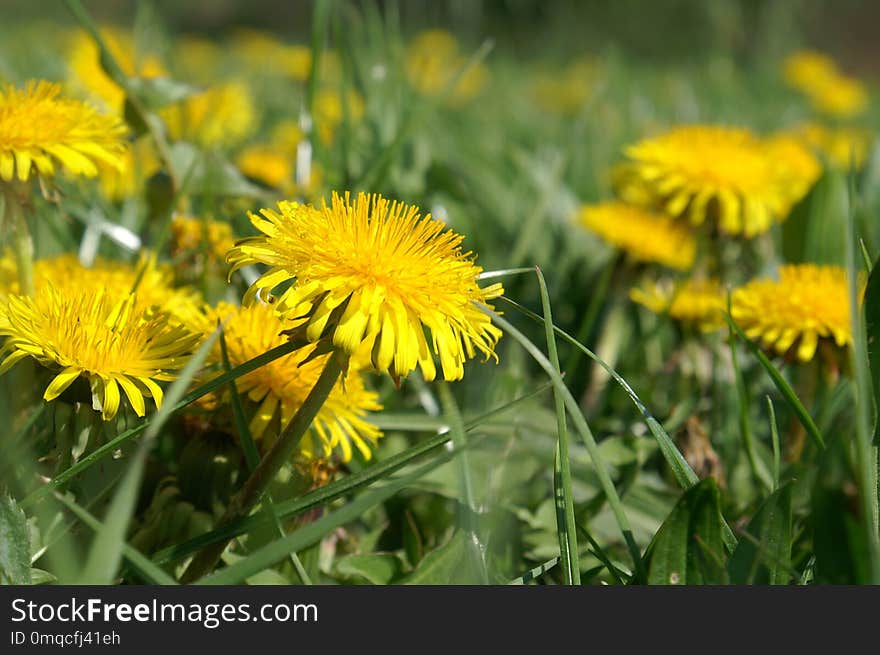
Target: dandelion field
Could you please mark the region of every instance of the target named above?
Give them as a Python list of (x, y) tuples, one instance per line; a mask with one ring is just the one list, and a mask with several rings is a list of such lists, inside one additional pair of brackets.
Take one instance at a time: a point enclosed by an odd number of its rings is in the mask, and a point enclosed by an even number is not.
[(820, 47), (811, 40), (830, 10), (823, 2), (680, 3), (682, 37), (693, 36), (692, 50), (657, 36), (672, 27), (659, 8), (638, 3), (445, 3), (314, 0), (289, 24), (255, 26), (233, 14), (196, 30), (201, 3), (95, 3), (65, 0), (51, 18), (0, 10), (0, 498), (0, 582), (7, 584), (880, 584), (880, 355), (880, 273), (880, 149), (877, 145), (877, 75), (853, 42)]

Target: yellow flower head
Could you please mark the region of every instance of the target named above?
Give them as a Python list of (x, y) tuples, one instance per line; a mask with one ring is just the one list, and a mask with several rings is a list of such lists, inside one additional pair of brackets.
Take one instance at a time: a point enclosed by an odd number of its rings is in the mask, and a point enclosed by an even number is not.
[(166, 124), (172, 139), (189, 141), (205, 146), (231, 146), (244, 140), (257, 128), (257, 112), (248, 87), (243, 82), (230, 82), (218, 86), (212, 87), (201, 93), (186, 98), (179, 103), (164, 108), (159, 112)]
[(869, 131), (861, 128), (853, 127), (828, 127), (816, 122), (810, 122), (799, 125), (792, 132), (801, 138), (807, 145), (815, 150), (827, 160), (832, 166), (847, 171), (853, 166), (857, 169), (862, 168), (866, 161), (873, 137)]
[[(74, 35), (68, 57), (73, 87), (91, 100), (111, 111), (121, 115), (124, 109), (125, 91), (108, 76), (101, 63), (99, 50), (96, 43), (88, 33), (81, 31)], [(101, 35), (111, 54), (126, 76), (143, 78), (147, 79), (165, 76), (167, 72), (156, 55), (136, 53), (133, 38), (119, 29), (101, 29)]]
[(236, 159), (237, 166), (244, 175), (269, 187), (285, 190), (289, 190), (294, 174), (294, 159), (280, 148), (272, 145), (252, 145), (243, 150)]
[[(453, 35), (443, 30), (433, 29), (419, 33), (409, 44), (406, 54), (406, 73), (410, 83), (419, 93), (428, 96), (436, 96), (444, 92), (450, 92), (447, 102), (460, 105), (472, 100), (484, 87), (488, 78), (488, 71), (481, 63), (466, 69), (468, 59), (460, 55), (458, 43)], [(460, 74), (460, 76), (453, 89), (449, 87)]]
[(667, 315), (673, 319), (684, 323), (697, 325), (704, 332), (717, 330), (725, 324), (724, 311), (726, 310), (725, 291), (717, 279), (693, 278), (675, 284), (670, 282), (649, 282), (630, 290), (630, 299), (655, 313)]
[[(227, 258), (234, 270), (257, 262), (271, 266), (248, 290), (244, 304), (250, 304), (258, 292), (270, 290), (290, 279), (294, 283), (277, 297), (276, 310), (289, 318), (308, 316), (303, 331), (310, 342), (329, 334), (334, 344), (350, 354), (364, 350), (377, 370), (404, 377), (418, 365), (427, 381), (437, 374), (431, 351), (439, 356), (445, 380), (461, 379), (464, 361), (478, 350), (488, 357), (494, 355), (494, 346), (501, 334), (480, 307), (504, 292), (500, 283), (481, 289), (476, 282), (482, 269), (474, 264), (472, 253), (461, 253), (462, 236), (444, 230), (444, 224), (403, 203), (361, 193), (354, 199), (334, 193), (330, 205), (313, 206), (284, 201), (277, 210), (263, 209), (260, 216), (250, 214), (252, 223), (264, 235), (241, 240)], [(430, 332), (430, 347), (425, 328)]]
[(582, 206), (577, 217), (578, 222), (597, 234), (610, 244), (622, 250), (637, 261), (657, 263), (679, 270), (687, 270), (693, 265), (696, 249), (696, 241), (688, 226), (668, 216), (656, 214), (649, 210), (619, 202), (605, 202), (599, 204)]
[[(351, 369), (345, 380), (337, 382), (300, 445), (301, 453), (310, 458), (327, 457), (336, 449), (345, 462), (351, 458), (353, 444), (366, 460), (371, 457), (371, 449), (381, 435), (380, 430), (365, 420), (367, 412), (379, 411), (378, 394), (366, 388), (361, 374)], [(309, 360), (316, 348), (308, 344), (236, 380), (238, 391), (259, 406), (250, 423), (250, 431), (255, 439), (261, 439), (273, 420), (280, 419), (279, 430), (285, 429), (317, 381), (329, 355), (322, 355)], [(224, 321), (224, 332), (230, 365), (234, 367), (244, 363), (287, 341), (283, 333), (285, 324), (270, 306), (257, 302), (249, 307), (241, 308), (225, 303), (208, 312), (211, 322)], [(217, 364), (222, 362), (219, 345), (212, 356)]]
[(837, 73), (836, 63), (829, 57), (821, 52), (813, 51), (798, 51), (787, 57), (783, 62), (782, 67), (783, 75), (787, 83), (796, 89), (807, 92), (815, 85), (817, 80), (825, 80)]
[(41, 176), (53, 176), (58, 161), (69, 174), (93, 177), (98, 174), (98, 164), (102, 163), (118, 168), (123, 166), (126, 128), (118, 118), (101, 114), (81, 101), (60, 97), (60, 86), (44, 81), (31, 81), (21, 91), (10, 85), (0, 91), (0, 178), (9, 182), (15, 177), (23, 181), (29, 179), (33, 166)]
[(702, 224), (708, 217), (716, 220), (723, 233), (751, 237), (766, 231), (774, 221), (783, 220), (790, 209), (810, 187), (818, 175), (819, 163), (807, 164), (812, 155), (803, 149), (792, 157), (792, 143), (786, 144), (784, 149), (773, 140), (759, 138), (746, 129), (695, 125), (680, 127), (654, 138), (649, 138), (628, 147), (625, 152), (629, 160), (623, 169), (617, 169), (618, 193), (629, 202), (652, 201), (673, 216), (688, 216), (694, 224)]
[(135, 294), (120, 294), (71, 284), (66, 290), (58, 290), (49, 282), (33, 297), (9, 295), (2, 310), (7, 320), (0, 327), (0, 336), (7, 337), (0, 354), (3, 358), (0, 375), (22, 359), (30, 356), (43, 366), (58, 372), (44, 393), (46, 402), (55, 399), (77, 379), (84, 376), (90, 384), (93, 406), (101, 411), (104, 420), (111, 420), (118, 412), (121, 388), (138, 417), (145, 414), (145, 397), (152, 397), (157, 407), (161, 405), (163, 394), (157, 382), (173, 380), (173, 372), (184, 365), (198, 338), (179, 325), (173, 325), (166, 314), (152, 307), (145, 310)]
[(832, 339), (840, 348), (852, 342), (850, 308), (848, 298), (848, 289), (845, 271), (841, 267), (810, 264), (780, 266), (778, 280), (756, 279), (735, 290), (731, 298), (731, 315), (749, 338), (762, 340), (763, 344), (783, 355), (797, 342), (796, 355), (802, 362), (813, 359), (820, 338)]
[(210, 256), (221, 262), (225, 260), (226, 254), (234, 246), (234, 240), (231, 224), (207, 219), (203, 220), (196, 218), (184, 216), (177, 216), (172, 221), (171, 227), (174, 239), (174, 252), (199, 251), (207, 244)]

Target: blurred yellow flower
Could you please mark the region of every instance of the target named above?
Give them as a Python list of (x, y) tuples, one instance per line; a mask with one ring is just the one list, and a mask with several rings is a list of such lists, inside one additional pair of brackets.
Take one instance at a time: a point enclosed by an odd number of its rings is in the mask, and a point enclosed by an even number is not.
[(530, 93), (537, 107), (543, 111), (567, 115), (576, 114), (589, 102), (603, 74), (601, 62), (591, 57), (581, 57), (560, 71), (545, 70), (535, 75), (530, 84)]
[(185, 140), (204, 146), (228, 147), (240, 143), (253, 133), (257, 127), (257, 111), (247, 85), (242, 82), (228, 82), (208, 89), (201, 93), (188, 97), (179, 103), (163, 108), (160, 113), (168, 128), (169, 134), (173, 140)]
[(483, 64), (468, 66), (468, 58), (460, 55), (458, 42), (452, 34), (443, 30), (431, 29), (417, 34), (408, 45), (406, 52), (406, 74), (411, 85), (420, 93), (427, 96), (437, 96), (443, 93), (450, 94), (444, 99), (448, 104), (460, 105), (468, 102), (478, 95), (485, 86), (488, 79), (488, 71)]
[(304, 135), (302, 130), (297, 122), (292, 120), (282, 120), (272, 129), (270, 141), (279, 149), (291, 157), (295, 157), (299, 145), (304, 139)]
[(683, 323), (696, 325), (704, 332), (717, 330), (725, 324), (724, 313), (726, 309), (726, 294), (718, 279), (693, 278), (675, 283), (671, 281), (650, 281), (630, 290), (630, 299), (657, 314), (663, 314)]
[(841, 267), (810, 264), (780, 266), (778, 279), (756, 279), (735, 290), (731, 298), (731, 315), (749, 339), (760, 339), (764, 346), (784, 355), (794, 346), (798, 360), (808, 361), (813, 358), (820, 339), (826, 339), (841, 347), (852, 343), (851, 315), (846, 274)]
[[(501, 334), (481, 308), (504, 292), (500, 283), (481, 289), (477, 283), (482, 269), (474, 264), (472, 253), (460, 250), (463, 237), (445, 229), (444, 223), (422, 215), (416, 207), (361, 193), (352, 201), (348, 193), (341, 197), (334, 193), (330, 205), (315, 206), (289, 202), (279, 202), (278, 211), (263, 209), (260, 216), (250, 214), (251, 222), (264, 235), (241, 240), (228, 256), (233, 271), (257, 262), (271, 266), (245, 294), (245, 305), (289, 279), (294, 282), (278, 296), (275, 306), (280, 315), (308, 318), (300, 330), (310, 342), (329, 335), (335, 345), (351, 355), (364, 350), (375, 368), (401, 378), (419, 366), (426, 381), (437, 375), (432, 353), (439, 355), (444, 378), (451, 381), (463, 377), (465, 360), (474, 356), (477, 349), (487, 357), (494, 356), (494, 346)], [(430, 346), (424, 329), (430, 330)]]
[(144, 397), (151, 397), (159, 408), (164, 397), (158, 382), (174, 380), (174, 371), (183, 367), (198, 338), (179, 325), (174, 325), (166, 314), (153, 307), (145, 309), (135, 293), (118, 294), (113, 291), (69, 284), (63, 291), (47, 282), (34, 297), (11, 295), (6, 298), (2, 312), (7, 318), (0, 326), (0, 336), (7, 337), (0, 352), (0, 375), (22, 359), (30, 357), (56, 374), (43, 395), (46, 401), (52, 401), (81, 376), (90, 383), (93, 407), (101, 411), (103, 420), (112, 420), (119, 409), (122, 390), (137, 415), (143, 417), (146, 411)]
[(350, 91), (343, 97), (342, 93), (335, 89), (325, 88), (318, 91), (315, 98), (314, 117), (315, 126), (319, 137), (324, 144), (331, 143), (335, 136), (337, 128), (342, 124), (346, 117), (346, 111), (348, 120), (354, 123), (360, 121), (364, 113), (364, 104), (363, 99), (356, 91)]
[(857, 170), (864, 167), (873, 138), (871, 132), (865, 129), (856, 127), (828, 127), (816, 122), (806, 122), (794, 128), (793, 133), (803, 139), (806, 144), (815, 150), (833, 166), (846, 171), (852, 166)]
[[(103, 104), (106, 109), (121, 115), (124, 109), (125, 91), (106, 74), (100, 60), (100, 52), (95, 42), (90, 35), (83, 31), (79, 31), (73, 35), (68, 57), (71, 76), (71, 85), (78, 91), (97, 103)], [(157, 56), (149, 53), (136, 53), (133, 38), (128, 34), (115, 28), (102, 28), (101, 35), (111, 54), (126, 76), (149, 79), (164, 76), (168, 73)]]
[(177, 253), (188, 251), (201, 251), (205, 246), (210, 257), (220, 262), (224, 261), (229, 250), (233, 248), (235, 241), (230, 223), (184, 216), (177, 216), (172, 219), (173, 251)]
[(683, 271), (689, 269), (695, 260), (696, 241), (688, 225), (668, 216), (656, 214), (649, 210), (619, 202), (613, 201), (582, 206), (577, 215), (578, 223), (595, 233), (610, 244), (623, 251), (636, 261), (657, 263)]
[[(273, 34), (263, 31), (245, 28), (238, 28), (232, 36), (233, 53), (250, 67), (263, 73), (267, 72), (285, 75), (299, 81), (307, 80), (311, 70), (312, 61), (311, 50), (306, 46), (294, 44), (286, 44)], [(335, 58), (335, 53), (327, 52), (322, 56), (323, 79), (334, 78), (334, 73), (338, 73), (338, 63)]]
[(23, 181), (28, 180), (34, 167), (41, 176), (47, 177), (55, 174), (55, 160), (70, 174), (95, 177), (98, 173), (99, 162), (118, 169), (124, 165), (126, 127), (116, 116), (102, 115), (85, 103), (60, 96), (60, 86), (44, 81), (31, 81), (21, 90), (10, 85), (0, 91), (0, 179), (10, 181), (15, 177)]
[[(380, 430), (365, 420), (367, 413), (381, 410), (377, 393), (366, 389), (362, 374), (351, 368), (345, 379), (337, 382), (300, 445), (300, 453), (309, 458), (325, 458), (336, 449), (344, 462), (350, 460), (353, 446), (367, 459), (381, 434)], [(250, 424), (250, 431), (255, 439), (269, 438), (265, 431), (275, 420), (279, 421), (276, 434), (285, 429), (314, 386), (324, 367), (328, 355), (314, 357), (315, 345), (306, 345), (236, 380), (238, 391), (258, 405)], [(215, 325), (224, 320), (224, 332), (230, 365), (236, 367), (288, 341), (283, 332), (285, 325), (270, 306), (258, 302), (244, 309), (224, 302), (208, 313), (210, 322)], [(219, 345), (212, 356), (216, 363), (223, 363)]]
[(141, 137), (131, 144), (123, 154), (121, 168), (117, 168), (100, 163), (98, 177), (100, 190), (103, 196), (112, 202), (118, 202), (131, 197), (143, 191), (146, 183), (149, 178), (160, 170), (162, 166), (151, 139), (147, 137)]
[(687, 216), (695, 225), (713, 219), (722, 233), (752, 237), (768, 230), (774, 221), (782, 221), (791, 208), (810, 188), (820, 172), (820, 167), (807, 150), (789, 141), (762, 139), (745, 129), (717, 126), (692, 125), (679, 127), (657, 137), (645, 139), (624, 149), (629, 161), (616, 170), (615, 181), (619, 195), (628, 203), (655, 204), (672, 216)]
[(284, 149), (268, 144), (250, 145), (240, 152), (236, 159), (236, 163), (240, 171), (246, 176), (267, 186), (287, 192), (291, 191), (294, 174), (294, 158)]
[(789, 56), (783, 63), (783, 74), (788, 83), (806, 95), (815, 109), (820, 112), (834, 117), (849, 118), (862, 114), (867, 108), (869, 100), (867, 89), (859, 80), (841, 72), (835, 62), (824, 54), (813, 51), (801, 51)]

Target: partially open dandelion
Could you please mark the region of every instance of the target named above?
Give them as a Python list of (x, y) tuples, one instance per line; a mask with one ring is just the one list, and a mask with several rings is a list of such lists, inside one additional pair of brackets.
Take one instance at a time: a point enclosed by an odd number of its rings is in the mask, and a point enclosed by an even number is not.
[(25, 181), (29, 179), (34, 168), (41, 176), (50, 177), (56, 172), (56, 163), (62, 166), (69, 174), (93, 177), (97, 175), (99, 162), (120, 169), (123, 165), (126, 128), (118, 118), (101, 114), (87, 104), (60, 96), (61, 86), (45, 81), (31, 81), (22, 90), (10, 85), (0, 91), (0, 179), (8, 182), (16, 178)]
[(476, 282), (482, 269), (475, 265), (473, 254), (461, 252), (462, 237), (444, 229), (444, 224), (401, 202), (392, 202), (379, 195), (360, 194), (354, 199), (334, 193), (330, 205), (313, 206), (281, 201), (277, 210), (264, 209), (261, 216), (250, 214), (252, 223), (264, 235), (241, 240), (227, 258), (234, 270), (258, 262), (271, 267), (248, 289), (244, 304), (252, 302), (258, 292), (266, 292), (292, 279), (292, 284), (277, 297), (276, 311), (291, 318), (302, 316), (307, 320), (300, 330), (310, 342), (328, 334), (336, 346), (350, 354), (364, 350), (377, 370), (404, 377), (418, 366), (428, 381), (437, 375), (432, 353), (438, 354), (445, 380), (462, 378), (464, 361), (479, 351), (487, 357), (494, 356), (494, 346), (501, 333), (480, 308), (504, 292), (500, 283), (481, 289)]
[[(350, 460), (354, 447), (366, 459), (371, 458), (371, 449), (381, 435), (380, 430), (366, 420), (367, 413), (380, 410), (378, 394), (366, 388), (361, 374), (351, 369), (345, 381), (337, 381), (300, 444), (299, 452), (307, 458), (324, 458), (336, 451), (344, 462)], [(258, 405), (249, 426), (254, 439), (262, 439), (270, 425), (277, 421), (275, 433), (286, 430), (293, 417), (315, 385), (329, 355), (314, 356), (315, 346), (308, 345), (271, 362), (236, 381), (239, 392)], [(238, 366), (288, 341), (282, 332), (286, 326), (270, 306), (260, 303), (243, 308), (223, 303), (208, 313), (213, 322), (224, 321), (224, 332), (230, 365)], [(219, 345), (212, 356), (217, 363), (222, 362)]]
[(677, 282), (667, 281), (650, 281), (630, 290), (630, 299), (657, 314), (667, 315), (671, 318), (682, 323), (695, 325), (705, 332), (713, 331), (722, 327), (725, 323), (724, 312), (726, 308), (725, 291), (717, 279), (695, 278)]
[(677, 270), (687, 270), (693, 265), (696, 249), (696, 241), (688, 225), (667, 216), (654, 213), (649, 210), (619, 202), (606, 202), (582, 206), (577, 215), (577, 222), (594, 232), (610, 244), (620, 249), (637, 261), (661, 264)]
[(731, 315), (749, 338), (761, 340), (765, 347), (771, 348), (781, 355), (793, 348), (798, 359), (805, 362), (813, 358), (820, 340), (826, 340), (842, 347), (852, 343), (851, 316), (846, 273), (841, 267), (810, 264), (780, 266), (778, 279), (756, 279), (735, 290), (731, 297)]
[(617, 174), (618, 193), (629, 202), (651, 201), (672, 216), (687, 216), (695, 224), (701, 224), (708, 219), (715, 220), (723, 233), (751, 237), (768, 230), (774, 221), (783, 220), (792, 206), (807, 191), (818, 175), (819, 165), (808, 166), (803, 162), (813, 156), (802, 148), (797, 158), (791, 158), (790, 144), (783, 158), (778, 143), (760, 138), (745, 129), (716, 126), (694, 125), (679, 127), (657, 137), (646, 139), (628, 147), (625, 151), (629, 161)]
[(111, 420), (119, 409), (122, 390), (138, 417), (145, 414), (145, 397), (152, 397), (157, 407), (161, 406), (163, 391), (157, 382), (173, 380), (175, 371), (184, 365), (198, 338), (180, 325), (172, 325), (167, 314), (153, 308), (143, 309), (134, 294), (119, 294), (73, 285), (62, 291), (47, 283), (36, 297), (11, 295), (5, 300), (3, 310), (7, 320), (0, 326), (0, 336), (6, 336), (0, 355), (0, 373), (5, 372), (22, 359), (30, 357), (56, 374), (44, 394), (45, 401), (53, 401), (81, 376), (89, 382), (94, 408), (101, 411), (104, 420)]

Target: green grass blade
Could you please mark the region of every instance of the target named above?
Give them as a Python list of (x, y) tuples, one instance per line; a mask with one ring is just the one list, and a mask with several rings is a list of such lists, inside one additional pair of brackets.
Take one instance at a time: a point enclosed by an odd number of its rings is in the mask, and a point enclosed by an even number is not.
[[(278, 503), (275, 508), (279, 517), (283, 520), (322, 506), (389, 476), (426, 454), (446, 444), (452, 438), (448, 431), (434, 436), (400, 453), (357, 473), (351, 474), (324, 487), (317, 489), (298, 498)], [(211, 544), (241, 535), (263, 523), (262, 517), (254, 515), (182, 543), (162, 550), (154, 556), (154, 561), (161, 563), (183, 558)], [(483, 423), (513, 408), (522, 402), (546, 391), (551, 385), (545, 384), (534, 391), (519, 397), (468, 422), (464, 429), (471, 431)]]
[[(176, 580), (139, 551), (127, 543), (122, 543), (122, 555), (129, 563), (149, 584), (162, 585), (177, 585)], [(62, 504), (76, 516), (79, 520), (98, 534), (105, 530), (105, 525), (84, 508), (63, 494), (57, 492), (54, 496), (56, 500)]]
[(780, 483), (781, 459), (781, 446), (774, 406), (771, 398), (766, 396), (767, 405), (770, 424), (772, 448), (773, 452), (773, 490), (779, 489)]
[(121, 561), (124, 540), (135, 506), (149, 451), (162, 426), (173, 413), (175, 404), (182, 398), (191, 382), (198, 373), (211, 350), (219, 332), (219, 327), (205, 341), (187, 363), (177, 378), (170, 386), (165, 401), (146, 431), (113, 498), (104, 521), (104, 527), (97, 535), (91, 546), (81, 578), (83, 584), (108, 584), (112, 582)]
[[(671, 438), (641, 400), (629, 384), (611, 367), (588, 348), (561, 329), (554, 326), (554, 331), (564, 340), (585, 354), (602, 367), (625, 391), (645, 421), (650, 431), (656, 440), (664, 457), (679, 485), (685, 490), (699, 482), (699, 478), (687, 462)], [(504, 301), (534, 321), (544, 323), (543, 318), (514, 301), (504, 297)]]
[(816, 445), (819, 449), (825, 450), (825, 444), (820, 432), (809, 413), (799, 399), (792, 388), (779, 371), (755, 343), (748, 339), (741, 329), (735, 322), (729, 313), (725, 313), (725, 317), (731, 329), (746, 345), (759, 361), (771, 379)]
[[(560, 510), (562, 521), (557, 520), (557, 526), (564, 577), (567, 584), (580, 585), (580, 574), (578, 556), (577, 530), (575, 520), (568, 438), (565, 411), (565, 402), (562, 394), (558, 388), (554, 388), (554, 405), (557, 422), (557, 459), (559, 474), (559, 481), (557, 498), (562, 504)], [(557, 376), (562, 379), (553, 325), (549, 294), (543, 274), (539, 267), (534, 267), (538, 279), (544, 317), (545, 331), (549, 360)]]
[(509, 585), (523, 585), (536, 579), (545, 573), (551, 570), (559, 563), (560, 559), (559, 557), (554, 557), (540, 565), (531, 569), (522, 575), (507, 583)]
[(383, 502), (436, 468), (457, 456), (463, 449), (443, 454), (411, 474), (389, 483), (381, 488), (367, 493), (341, 508), (299, 529), (283, 538), (266, 545), (232, 565), (199, 580), (196, 584), (215, 585), (240, 584), (245, 579), (270, 567), (285, 557), (289, 552), (302, 550), (318, 542), (326, 535), (339, 527), (357, 519), (370, 509)]
[(484, 308), (483, 310), (499, 326), (525, 349), (553, 381), (554, 387), (563, 396), (567, 410), (571, 416), (592, 460), (602, 488), (632, 558), (637, 571), (641, 571), (643, 566), (640, 551), (633, 536), (631, 528), (621, 501), (594, 437), (576, 401), (564, 383), (560, 375), (540, 350), (530, 340), (511, 324), (496, 313)]

